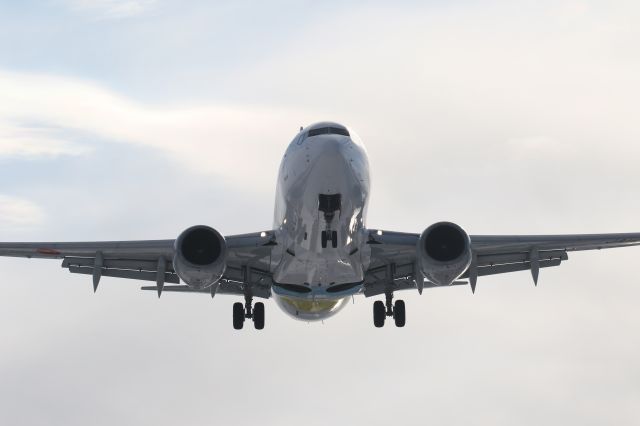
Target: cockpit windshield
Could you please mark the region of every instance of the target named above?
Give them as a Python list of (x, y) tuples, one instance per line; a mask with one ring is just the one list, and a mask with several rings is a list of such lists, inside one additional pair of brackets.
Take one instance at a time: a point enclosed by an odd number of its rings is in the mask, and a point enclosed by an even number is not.
[(292, 143), (296, 143), (298, 145), (302, 145), (307, 138), (324, 135), (337, 135), (351, 138), (355, 135), (351, 134), (348, 129), (340, 124), (329, 122), (324, 122), (320, 123), (317, 123), (306, 129), (301, 128), (300, 131)]
[(320, 135), (329, 134), (333, 134), (345, 136), (350, 136), (349, 131), (343, 128), (333, 127), (323, 127), (309, 130), (306, 137), (311, 137)]

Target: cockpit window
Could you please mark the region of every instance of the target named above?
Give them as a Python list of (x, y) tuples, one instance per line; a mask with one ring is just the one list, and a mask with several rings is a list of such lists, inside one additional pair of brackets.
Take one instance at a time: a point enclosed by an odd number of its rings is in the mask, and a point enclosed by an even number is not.
[(322, 127), (324, 128), (320, 128), (309, 130), (307, 134), (307, 137), (309, 137), (326, 134), (334, 134), (346, 136), (350, 136), (348, 131), (347, 130), (343, 128), (333, 127)]
[(330, 127), (329, 129), (329, 133), (332, 134), (336, 134), (346, 136), (350, 136), (350, 135), (347, 129), (341, 128)]

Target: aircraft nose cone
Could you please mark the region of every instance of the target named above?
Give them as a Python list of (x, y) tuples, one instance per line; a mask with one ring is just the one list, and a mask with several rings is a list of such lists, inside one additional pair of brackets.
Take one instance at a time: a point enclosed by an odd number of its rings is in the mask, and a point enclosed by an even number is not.
[(352, 181), (351, 175), (352, 173), (348, 157), (347, 147), (340, 141), (330, 138), (318, 142), (315, 153), (310, 156), (310, 168), (309, 179), (313, 184), (314, 191), (316, 198), (318, 193), (339, 193), (344, 191), (343, 183)]
[(326, 157), (332, 157), (335, 159), (344, 158), (346, 154), (345, 149), (346, 151), (347, 142), (342, 138), (331, 137), (327, 137), (322, 139), (319, 144), (321, 156)]

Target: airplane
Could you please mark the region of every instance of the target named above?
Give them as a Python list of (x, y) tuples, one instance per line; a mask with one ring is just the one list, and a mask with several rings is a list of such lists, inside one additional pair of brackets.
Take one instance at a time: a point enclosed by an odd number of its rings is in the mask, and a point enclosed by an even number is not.
[(557, 266), (568, 259), (568, 252), (640, 245), (640, 233), (557, 235), (470, 235), (458, 224), (444, 221), (431, 224), (421, 234), (379, 230), (365, 226), (371, 185), (367, 152), (361, 140), (351, 128), (335, 122), (321, 122), (302, 128), (289, 145), (282, 159), (277, 180), (273, 229), (227, 237), (208, 225), (197, 225), (184, 230), (176, 239), (139, 241), (0, 243), (0, 256), (53, 259), (62, 259), (62, 266), (72, 273), (92, 275), (94, 293), (103, 276), (156, 282), (141, 288), (161, 296), (163, 292), (226, 294), (244, 298), (244, 302), (233, 303), (233, 329), (242, 329), (246, 320), (252, 320), (255, 329), (262, 330), (265, 324), (264, 302), (254, 303), (254, 299), (274, 299), (278, 307), (294, 319), (310, 322), (324, 320), (340, 312), (356, 294), (368, 297), (385, 296), (373, 303), (373, 322), (376, 328), (383, 327), (387, 318), (392, 318), (398, 328), (406, 325), (405, 301), (393, 298), (398, 291), (417, 290), (421, 295), (425, 288), (468, 285), (475, 294), (478, 277), (529, 270), (536, 286), (540, 269)]

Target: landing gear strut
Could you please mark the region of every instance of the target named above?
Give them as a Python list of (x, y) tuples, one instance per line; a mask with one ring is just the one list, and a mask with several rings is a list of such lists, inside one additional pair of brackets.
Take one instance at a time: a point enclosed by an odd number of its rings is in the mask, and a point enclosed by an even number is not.
[(396, 327), (404, 327), (406, 320), (406, 315), (405, 304), (403, 300), (398, 300), (393, 304), (393, 292), (386, 292), (386, 303), (379, 301), (374, 302), (373, 309), (374, 325), (378, 328), (383, 327), (385, 322), (386, 317), (393, 317)]
[(330, 242), (331, 240), (331, 245), (333, 248), (337, 248), (338, 239), (337, 238), (337, 231), (325, 230), (327, 231), (322, 231), (321, 236), (321, 242), (322, 248), (327, 248), (329, 240)]
[(243, 328), (245, 319), (252, 319), (255, 328), (261, 331), (264, 327), (265, 321), (265, 311), (263, 302), (258, 302), (252, 305), (252, 295), (245, 295), (245, 304), (238, 302), (234, 303), (233, 308), (233, 329), (239, 330)]

